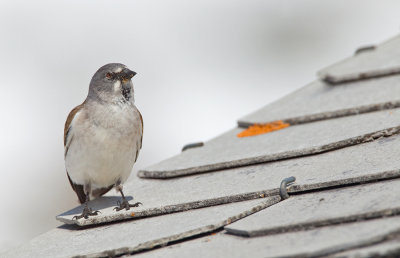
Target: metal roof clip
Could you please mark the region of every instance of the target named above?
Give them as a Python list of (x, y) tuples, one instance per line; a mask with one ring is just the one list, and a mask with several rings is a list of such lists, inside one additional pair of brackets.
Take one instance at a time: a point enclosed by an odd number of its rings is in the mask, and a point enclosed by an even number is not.
[(284, 200), (289, 198), (289, 193), (288, 195), (286, 187), (290, 184), (294, 183), (296, 179), (294, 176), (293, 176), (283, 179), (280, 185), (280, 191), (279, 193), (282, 200)]
[(182, 152), (186, 150), (192, 148), (201, 147), (205, 144), (202, 142), (197, 142), (195, 143), (187, 144), (182, 148)]
[(372, 45), (368, 45), (368, 46), (359, 47), (355, 52), (354, 55), (356, 55), (360, 53), (365, 52), (372, 51), (376, 49), (376, 46)]

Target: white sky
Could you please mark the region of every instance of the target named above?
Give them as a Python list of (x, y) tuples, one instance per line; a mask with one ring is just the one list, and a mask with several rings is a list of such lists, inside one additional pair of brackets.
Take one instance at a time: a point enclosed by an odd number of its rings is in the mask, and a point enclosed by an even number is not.
[(352, 54), (357, 47), (380, 42), (398, 34), (400, 22), (400, 1), (342, 0), (283, 0), (157, 1), (83, 0), (53, 1), (0, 1), (0, 119), (0, 169), (2, 176), (0, 191), (1, 210), (0, 217), (0, 251), (16, 246), (60, 224), (55, 219), (56, 215), (77, 205), (77, 199), (69, 184), (65, 173), (63, 157), (63, 126), (69, 111), (85, 99), (91, 75), (101, 66), (110, 62), (122, 62), (139, 74), (134, 79), (136, 102), (145, 119), (143, 148), (130, 179), (135, 180), (137, 170), (178, 153), (184, 144), (209, 139), (235, 126), (237, 119), (314, 80), (318, 70)]

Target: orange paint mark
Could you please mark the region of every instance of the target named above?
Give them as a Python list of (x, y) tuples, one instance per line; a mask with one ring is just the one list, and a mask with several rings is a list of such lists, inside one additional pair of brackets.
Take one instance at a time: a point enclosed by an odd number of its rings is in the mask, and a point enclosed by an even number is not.
[(261, 134), (267, 133), (285, 128), (290, 126), (290, 124), (288, 123), (283, 122), (282, 120), (278, 120), (270, 123), (264, 124), (255, 124), (246, 129), (238, 134), (237, 133), (237, 137), (244, 137), (253, 136)]
[(133, 212), (130, 214), (133, 218), (135, 215), (135, 213)]

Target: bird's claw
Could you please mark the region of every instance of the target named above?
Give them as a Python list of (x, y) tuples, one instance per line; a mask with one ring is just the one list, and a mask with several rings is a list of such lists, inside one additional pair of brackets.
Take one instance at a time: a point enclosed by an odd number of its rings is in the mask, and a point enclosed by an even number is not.
[(78, 216), (75, 216), (71, 219), (73, 220), (77, 220), (83, 218), (88, 219), (90, 215), (91, 216), (95, 216), (99, 214), (100, 213), (102, 212), (98, 211), (99, 210), (94, 211), (90, 208), (89, 207), (85, 207), (83, 210), (82, 214)]
[(137, 202), (133, 204), (129, 204), (129, 207), (139, 207), (140, 205), (144, 205), (140, 202)]
[(123, 209), (128, 210), (132, 207), (138, 207), (140, 205), (144, 205), (140, 202), (137, 202), (133, 204), (128, 204), (130, 203), (126, 200), (121, 201), (123, 202), (117, 201), (118, 207), (114, 207), (114, 210), (119, 211)]

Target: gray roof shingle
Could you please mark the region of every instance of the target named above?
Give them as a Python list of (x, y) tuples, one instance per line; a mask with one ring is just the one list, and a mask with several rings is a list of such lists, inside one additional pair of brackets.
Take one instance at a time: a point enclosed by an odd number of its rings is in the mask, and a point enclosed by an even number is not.
[(245, 127), (257, 123), (266, 123), (278, 120), (283, 120), (291, 124), (297, 124), (351, 115), (387, 109), (391, 109), (400, 106), (400, 98), (398, 94), (400, 87), (400, 75), (385, 77), (367, 80), (333, 86), (320, 80), (315, 81), (300, 89), (242, 118), (238, 122), (239, 126)]
[[(250, 238), (246, 238), (227, 234), (223, 231), (215, 235), (211, 235), (172, 246), (136, 255), (139, 257), (190, 257), (194, 258), (201, 257), (290, 257), (296, 258), (309, 257), (323, 257), (344, 251), (371, 246), (377, 247), (374, 244), (380, 244), (391, 237), (399, 235), (399, 230), (393, 227), (395, 225), (400, 225), (400, 217), (395, 217), (342, 224), (317, 228), (305, 231), (293, 232)], [(380, 246), (370, 251), (374, 252), (381, 249), (384, 254), (394, 249), (399, 247), (400, 241), (397, 240), (397, 245), (391, 242), (391, 246)], [(366, 249), (366, 256), (371, 253)]]
[(261, 200), (255, 200), (200, 209), (190, 211), (140, 219), (131, 221), (127, 223), (121, 223), (109, 224), (81, 230), (73, 226), (59, 227), (37, 237), (21, 247), (6, 254), (7, 257), (68, 257), (80, 255), (86, 255), (87, 257), (112, 256), (149, 249), (175, 241), (187, 238), (196, 235), (211, 232), (237, 220), (269, 206), (280, 200), (278, 197), (274, 197)]
[(139, 177), (163, 178), (194, 174), (204, 172), (278, 160), (319, 153), (369, 141), (384, 136), (388, 136), (397, 133), (400, 129), (400, 109), (392, 109), (383, 111), (366, 113), (364, 114), (320, 121), (293, 126), (271, 133), (249, 137), (239, 138), (235, 136), (243, 129), (237, 128), (230, 131), (205, 143), (203, 147), (190, 149), (176, 156), (139, 171)]
[(356, 52), (355, 56), (346, 59), (330, 66), (320, 71), (318, 74), (320, 78), (334, 84), (358, 80), (387, 76), (400, 73), (400, 37), (397, 36), (372, 49), (371, 47), (369, 51), (362, 51), (358, 53)]
[[(304, 230), (315, 227), (330, 225), (349, 222), (389, 216), (400, 215), (400, 209), (400, 179), (394, 180), (362, 185), (309, 193), (294, 196), (254, 215), (243, 219), (226, 227), (227, 232), (234, 234), (253, 237), (254, 236), (266, 235), (281, 232)], [(286, 212), (290, 210), (297, 212)]]
[[(397, 257), (400, 252), (400, 241), (397, 240), (399, 239), (391, 240), (390, 239), (386, 241), (384, 240), (380, 243), (373, 245), (365, 246), (334, 254), (332, 257), (340, 258), (347, 257), (351, 258), (370, 257), (368, 258), (377, 257)], [(387, 237), (390, 238), (390, 236)]]

